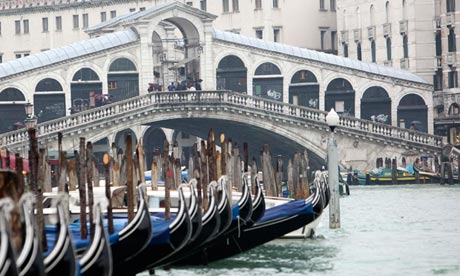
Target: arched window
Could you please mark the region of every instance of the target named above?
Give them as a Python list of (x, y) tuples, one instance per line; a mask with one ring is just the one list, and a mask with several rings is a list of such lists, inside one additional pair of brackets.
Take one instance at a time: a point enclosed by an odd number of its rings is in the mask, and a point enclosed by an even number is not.
[(216, 70), (216, 88), (219, 90), (229, 90), (239, 92), (247, 92), (247, 69), (244, 64), (242, 60), (238, 57), (234, 55), (230, 55), (225, 57), (220, 61)]
[(459, 115), (460, 113), (460, 109), (458, 104), (456, 103), (454, 103), (450, 106), (449, 111), (449, 115)]
[(389, 23), (390, 19), (390, 4), (388, 0), (385, 5), (385, 15), (386, 23)]
[(357, 45), (357, 59), (361, 61), (362, 60), (362, 56), (361, 43), (358, 42)]
[(291, 79), (289, 87), (289, 103), (292, 104), (311, 108), (318, 109), (319, 107), (319, 85), (316, 77), (311, 71), (307, 70), (300, 70), (295, 73)]
[(267, 62), (262, 64), (256, 69), (255, 74), (256, 75), (280, 75), (281, 73), (280, 69), (274, 64), (272, 63)]
[(114, 61), (111, 64), (109, 68), (109, 72), (130, 71), (137, 71), (137, 69), (134, 63), (130, 60), (126, 58), (119, 58)]
[(376, 45), (375, 40), (371, 40), (371, 56), (372, 62), (374, 62), (375, 64), (376, 60)]
[(348, 57), (349, 53), (348, 55), (348, 44), (344, 43), (343, 44), (343, 55), (344, 57)]
[(63, 89), (60, 83), (54, 79), (48, 78), (41, 80), (37, 85), (35, 89), (35, 92), (61, 92), (64, 90)]
[(350, 116), (354, 116), (355, 112), (355, 92), (350, 82), (343, 78), (336, 78), (329, 83), (325, 92), (325, 111), (329, 111), (333, 108), (340, 114)]
[(18, 101), (25, 101), (25, 98), (23, 93), (19, 90), (15, 88), (7, 88), (0, 92), (0, 101), (9, 101), (13, 102)]
[(375, 18), (374, 9), (374, 5), (371, 5), (370, 8), (370, 25), (373, 26), (375, 25)]
[(99, 80), (99, 78), (96, 72), (89, 68), (82, 68), (74, 74), (72, 81), (95, 81)]
[(386, 44), (387, 60), (390, 61), (391, 61), (392, 57), (391, 46), (391, 39), (392, 38), (388, 37), (386, 39)]
[(363, 119), (370, 120), (382, 123), (391, 124), (391, 99), (385, 89), (378, 86), (374, 86), (369, 88), (365, 91), (361, 100), (361, 106), (360, 104), (361, 112), (361, 118)]
[(256, 96), (279, 101), (283, 101), (283, 77), (279, 68), (275, 64), (267, 62), (258, 66), (255, 72), (253, 79), (253, 95)]
[(402, 39), (403, 37), (403, 56), (404, 58), (408, 58), (409, 57), (408, 50), (408, 39), (407, 34), (403, 34)]

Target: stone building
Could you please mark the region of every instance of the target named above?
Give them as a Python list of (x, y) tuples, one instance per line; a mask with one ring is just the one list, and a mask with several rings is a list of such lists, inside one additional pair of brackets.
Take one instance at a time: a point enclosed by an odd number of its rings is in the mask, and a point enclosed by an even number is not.
[(460, 126), (458, 72), (456, 27), (460, 22), (456, 9), (455, 0), (432, 0), (418, 1), (402, 0), (398, 1), (378, 0), (355, 1), (349, 0), (339, 0), (337, 4), (337, 29), (339, 33), (339, 55), (351, 58), (408, 70), (422, 77), (428, 82), (433, 84), (433, 92), (435, 133), (444, 136), (447, 142), (456, 145), (460, 145)]

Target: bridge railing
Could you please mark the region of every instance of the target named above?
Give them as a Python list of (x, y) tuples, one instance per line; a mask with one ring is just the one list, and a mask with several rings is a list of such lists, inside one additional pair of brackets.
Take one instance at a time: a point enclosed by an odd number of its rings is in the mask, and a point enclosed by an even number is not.
[[(174, 92), (163, 92), (151, 93), (131, 98), (64, 117), (38, 124), (36, 128), (39, 137), (47, 136), (77, 128), (89, 127), (91, 123), (98, 122), (102, 120), (117, 117), (122, 117), (133, 112), (138, 112), (144, 109), (160, 108), (167, 106), (194, 104), (232, 105), (243, 110), (256, 110), (271, 114), (276, 114), (290, 116), (325, 126), (327, 112), (294, 105), (257, 97), (250, 96), (241, 93), (226, 91), (176, 91)], [(427, 146), (438, 148), (442, 147), (442, 137), (367, 120), (351, 117), (341, 116), (339, 126), (345, 130), (367, 133), (385, 137), (389, 139), (403, 140), (422, 147)], [(0, 134), (0, 146), (8, 146), (21, 143), (29, 139), (25, 128), (11, 132)]]

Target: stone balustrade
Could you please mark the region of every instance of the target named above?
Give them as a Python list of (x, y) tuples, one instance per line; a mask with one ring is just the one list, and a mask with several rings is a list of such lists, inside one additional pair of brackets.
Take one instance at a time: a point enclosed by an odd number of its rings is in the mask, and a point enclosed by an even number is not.
[[(174, 92), (162, 92), (152, 93), (128, 99), (61, 118), (45, 122), (37, 125), (38, 138), (43, 137), (57, 136), (58, 131), (64, 133), (87, 127), (99, 125), (106, 120), (125, 117), (143, 111), (181, 106), (196, 107), (211, 105), (217, 107), (229, 107), (243, 112), (248, 111), (256, 111), (267, 115), (278, 116), (284, 116), (284, 120), (300, 120), (306, 123), (320, 126), (327, 130), (326, 118), (327, 112), (293, 105), (234, 92), (226, 91), (178, 91)], [(369, 136), (378, 140), (384, 140), (390, 143), (395, 142), (399, 144), (403, 142), (414, 148), (421, 149), (427, 148), (434, 149), (442, 149), (442, 137), (371, 121), (342, 116), (337, 131), (364, 136)], [(28, 135), (25, 129), (0, 134), (0, 147), (13, 147), (23, 143), (28, 140)]]

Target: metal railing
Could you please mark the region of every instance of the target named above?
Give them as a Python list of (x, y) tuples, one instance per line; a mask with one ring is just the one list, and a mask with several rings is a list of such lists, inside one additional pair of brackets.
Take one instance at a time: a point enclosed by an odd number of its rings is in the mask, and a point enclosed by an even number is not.
[[(278, 115), (297, 120), (305, 121), (327, 127), (325, 119), (327, 112), (289, 104), (230, 91), (176, 91), (174, 92), (157, 92), (131, 98), (50, 121), (38, 124), (36, 128), (39, 137), (55, 136), (59, 132), (65, 133), (82, 128), (99, 125), (105, 120), (117, 118), (124, 118), (149, 110), (190, 105), (199, 106), (209, 104), (220, 106), (228, 106), (243, 111), (256, 111), (265, 113), (269, 115)], [(417, 148), (431, 148), (440, 149), (442, 145), (442, 137), (376, 122), (352, 117), (341, 116), (338, 130), (358, 134), (367, 135), (371, 134), (389, 141), (406, 142)], [(0, 147), (8, 147), (22, 143), (29, 139), (26, 129), (21, 129), (14, 131), (0, 134)]]

